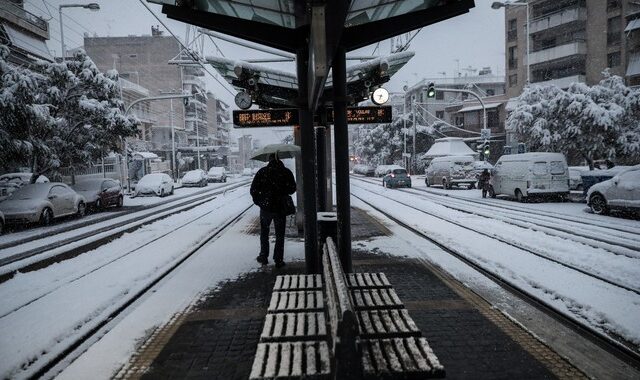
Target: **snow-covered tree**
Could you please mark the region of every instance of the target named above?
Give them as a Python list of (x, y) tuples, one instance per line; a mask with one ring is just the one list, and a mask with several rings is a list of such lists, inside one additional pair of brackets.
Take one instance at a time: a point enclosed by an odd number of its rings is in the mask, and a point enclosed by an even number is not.
[(526, 143), (531, 151), (548, 151), (561, 152), (569, 157), (578, 156), (587, 161), (591, 167), (595, 159), (608, 159), (620, 163), (631, 163), (640, 161), (640, 91), (626, 86), (621, 77), (611, 75), (605, 70), (603, 80), (598, 84), (590, 87), (581, 83), (574, 83), (566, 90), (562, 90), (555, 86), (527, 86), (517, 100), (513, 111), (507, 119), (507, 129), (515, 131), (519, 140)]
[(32, 181), (36, 180), (38, 175), (56, 171), (60, 167), (80, 168), (86, 166), (108, 152), (121, 150), (121, 138), (136, 135), (138, 121), (132, 116), (124, 116), (116, 72), (101, 73), (83, 50), (76, 52), (72, 59), (61, 63), (37, 62), (31, 70), (6, 64), (7, 49), (3, 46), (0, 50), (0, 72), (1, 78), (0, 120), (2, 127), (0, 134), (0, 150), (11, 152), (11, 164), (16, 165), (30, 166), (34, 174)]

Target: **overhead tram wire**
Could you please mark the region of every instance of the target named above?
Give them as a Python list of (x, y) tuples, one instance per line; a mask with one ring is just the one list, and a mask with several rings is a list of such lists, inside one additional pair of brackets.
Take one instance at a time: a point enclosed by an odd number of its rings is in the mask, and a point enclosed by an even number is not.
[(182, 47), (186, 53), (190, 55), (194, 61), (229, 93), (230, 95), (235, 96), (236, 94), (231, 90), (227, 87), (226, 82), (223, 82), (210, 72), (204, 64), (186, 47), (182, 41), (180, 41), (170, 28), (161, 20), (143, 0), (139, 0), (140, 4), (142, 4), (154, 17), (173, 37)]

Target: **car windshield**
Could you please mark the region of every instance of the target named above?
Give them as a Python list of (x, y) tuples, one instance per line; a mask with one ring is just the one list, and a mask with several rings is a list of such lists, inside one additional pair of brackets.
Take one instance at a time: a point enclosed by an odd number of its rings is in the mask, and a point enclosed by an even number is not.
[(91, 191), (100, 190), (101, 186), (102, 186), (103, 180), (99, 180), (97, 181), (87, 181), (79, 182), (72, 186), (73, 189), (77, 191)]
[(209, 171), (208, 173), (214, 175), (216, 175), (223, 174), (225, 169), (222, 167), (212, 167)]
[(565, 172), (565, 166), (563, 162), (559, 161), (551, 161), (550, 164), (550, 168), (551, 174), (557, 175), (560, 174), (564, 174)]
[(533, 165), (532, 171), (534, 175), (544, 175), (548, 174), (548, 164), (545, 162), (535, 162)]
[(139, 181), (139, 185), (150, 185), (157, 184), (161, 183), (164, 177), (164, 175), (160, 174), (150, 174), (145, 176)]
[(197, 180), (201, 179), (203, 175), (201, 171), (195, 170), (194, 171), (190, 171), (185, 174), (183, 178), (183, 180)]
[(15, 191), (12, 195), (12, 199), (22, 200), (35, 199), (41, 199), (47, 196), (50, 187), (46, 185), (44, 186), (37, 184), (28, 184)]
[(407, 173), (408, 172), (404, 169), (395, 169), (391, 172), (394, 174), (399, 175), (406, 175)]

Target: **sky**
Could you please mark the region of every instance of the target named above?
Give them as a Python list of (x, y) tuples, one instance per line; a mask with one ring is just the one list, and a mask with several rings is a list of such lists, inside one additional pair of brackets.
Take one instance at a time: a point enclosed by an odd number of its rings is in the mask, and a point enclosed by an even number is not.
[[(406, 84), (410, 86), (423, 78), (452, 77), (460, 67), (462, 75), (474, 73), (464, 68), (480, 69), (484, 67), (491, 67), (494, 72), (504, 76), (504, 10), (494, 10), (490, 8), (491, 0), (476, 0), (476, 6), (467, 14), (423, 28), (413, 40), (410, 49), (416, 53), (415, 57), (393, 77), (386, 87), (391, 91), (402, 91), (402, 87)], [(59, 4), (97, 2), (102, 8), (96, 12), (80, 8), (67, 8), (63, 9), (64, 38), (68, 50), (82, 45), (84, 34), (106, 36), (149, 35), (151, 31), (151, 26), (160, 24), (139, 0), (25, 0), (26, 8), (36, 14), (49, 19), (50, 35), (48, 46), (52, 53), (59, 55), (60, 49), (60, 30), (58, 8)], [(270, 57), (269, 55), (222, 41), (216, 40), (217, 45), (226, 57), (234, 59)], [(175, 35), (184, 40), (186, 31), (186, 24), (166, 18), (159, 5), (151, 4), (144, 1)], [(235, 92), (230, 85), (223, 86), (207, 75), (208, 89), (235, 108), (233, 100)], [(204, 55), (219, 55), (212, 42), (206, 38)], [(390, 54), (390, 42), (387, 40), (380, 43), (376, 54)], [(372, 45), (347, 54), (362, 55), (371, 55), (376, 45)], [(272, 64), (273, 68), (294, 72), (294, 64)], [(270, 131), (254, 131), (265, 140), (269, 140)], [(210, 72), (217, 74), (211, 67)]]

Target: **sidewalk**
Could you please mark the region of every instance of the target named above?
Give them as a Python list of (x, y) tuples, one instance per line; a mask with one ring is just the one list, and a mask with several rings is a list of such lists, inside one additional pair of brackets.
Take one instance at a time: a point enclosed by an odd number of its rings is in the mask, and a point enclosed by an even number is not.
[[(389, 239), (389, 229), (360, 210), (352, 211), (354, 248), (353, 263), (355, 272), (384, 272), (446, 369), (448, 379), (496, 379), (584, 378), (583, 374), (532, 336), (455, 280), (417, 259), (387, 255), (374, 248), (361, 248), (371, 244), (372, 239)], [(187, 314), (176, 319), (145, 343), (131, 361), (122, 379), (247, 379), (249, 374), (276, 275), (301, 273), (305, 270), (303, 262), (292, 262), (280, 271), (269, 266), (223, 284), (210, 294)], [(258, 233), (256, 220), (244, 230), (249, 234)], [(293, 231), (287, 235), (294, 240)]]

